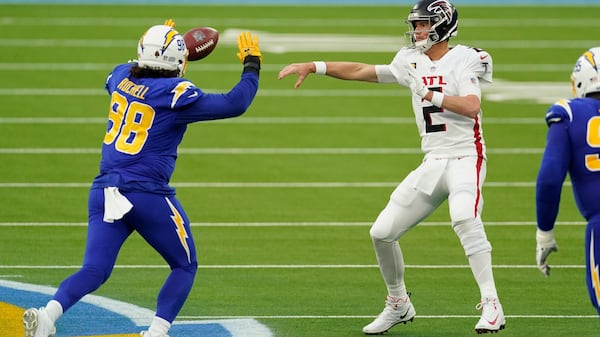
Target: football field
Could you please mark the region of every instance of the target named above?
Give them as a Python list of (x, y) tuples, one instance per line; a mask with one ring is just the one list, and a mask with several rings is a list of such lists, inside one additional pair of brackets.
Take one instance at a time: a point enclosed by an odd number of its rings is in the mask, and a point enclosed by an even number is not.
[[(115, 65), (135, 58), (137, 40), (148, 27), (172, 17), (180, 33), (197, 26), (212, 26), (221, 32), (218, 48), (207, 58), (190, 64), (185, 77), (207, 92), (226, 92), (238, 81), (241, 71), (235, 39), (239, 31), (250, 30), (259, 36), (263, 60), (259, 93), (247, 113), (235, 119), (191, 124), (180, 149), (172, 184), (192, 223), (200, 264), (195, 284), (170, 337), (221, 336), (342, 337), (363, 336), (361, 329), (383, 309), (386, 292), (371, 244), (369, 228), (397, 184), (423, 159), (408, 90), (394, 85), (342, 81), (313, 75), (298, 89), (293, 89), (295, 78), (277, 79), (277, 74), (287, 63), (318, 60), (388, 64), (404, 42), (405, 18), (411, 6), (270, 6), (0, 5), (0, 10), (0, 289), (0, 337), (21, 337), (20, 315), (26, 307), (44, 305), (61, 281), (79, 268), (85, 248), (88, 188), (98, 169), (108, 110), (108, 96), (103, 89), (105, 78)], [(494, 275), (508, 324), (498, 336), (600, 336), (600, 322), (588, 298), (585, 282), (584, 223), (575, 206), (570, 185), (566, 182), (555, 234), (560, 251), (550, 256), (551, 276), (546, 279), (535, 267), (535, 180), (545, 142), (544, 112), (553, 101), (571, 96), (569, 78), (575, 60), (587, 49), (600, 44), (597, 27), (600, 7), (459, 6), (459, 34), (450, 42), (486, 49), (494, 59), (494, 84), (483, 89), (483, 126), (488, 158), (483, 217), (493, 250)], [(418, 315), (411, 324), (395, 326), (386, 336), (470, 336), (479, 317), (479, 292), (444, 205), (400, 240), (407, 266), (405, 279)], [(146, 314), (155, 308), (156, 295), (169, 270), (161, 258), (135, 232), (124, 245), (111, 278), (89, 302), (78, 304), (58, 321), (58, 336), (135, 336), (148, 321), (138, 322), (129, 307)]]

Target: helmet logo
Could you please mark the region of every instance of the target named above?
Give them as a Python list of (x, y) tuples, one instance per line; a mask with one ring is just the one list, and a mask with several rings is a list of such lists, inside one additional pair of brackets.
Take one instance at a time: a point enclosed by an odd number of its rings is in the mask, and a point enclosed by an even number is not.
[(598, 69), (597, 65), (595, 61), (594, 54), (592, 51), (588, 50), (583, 55), (585, 59), (586, 60), (587, 60), (594, 69), (594, 70), (598, 71)]
[(448, 23), (452, 21), (453, 15), (453, 10), (452, 6), (448, 1), (444, 0), (439, 0), (430, 4), (427, 8), (428, 12), (432, 12), (442, 16)]
[(172, 42), (174, 39), (179, 33), (176, 31), (172, 29), (171, 29), (166, 33), (165, 38), (165, 40), (162, 47), (162, 51), (164, 54), (164, 52)]

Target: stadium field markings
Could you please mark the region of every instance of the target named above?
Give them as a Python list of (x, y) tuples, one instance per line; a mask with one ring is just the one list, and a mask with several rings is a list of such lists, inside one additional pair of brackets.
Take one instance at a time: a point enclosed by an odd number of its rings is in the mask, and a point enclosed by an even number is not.
[[(550, 104), (555, 102), (560, 98), (573, 96), (570, 87), (567, 82), (520, 82), (508, 81), (497, 79), (492, 86), (484, 86), (482, 90), (486, 100), (499, 102), (522, 101), (531, 101), (541, 104)], [(410, 91), (393, 85), (387, 85), (393, 89), (304, 89), (300, 90), (294, 89), (259, 89), (256, 96), (265, 97), (389, 97), (406, 97), (410, 96)], [(0, 96), (107, 96), (106, 91), (102, 89), (88, 88), (1, 88)], [(230, 90), (216, 88), (204, 89), (205, 92), (224, 92)], [(533, 92), (531, 88), (537, 88)]]
[[(355, 264), (341, 265), (321, 265), (317, 264), (303, 265), (285, 265), (287, 264), (275, 265), (199, 265), (197, 269), (377, 269), (380, 267), (376, 264), (362, 265)], [(0, 269), (79, 269), (82, 265), (0, 265)], [(470, 269), (470, 265), (415, 265), (407, 264), (405, 268), (422, 269)], [(171, 268), (167, 265), (115, 265), (114, 269), (166, 269)], [(536, 265), (494, 265), (493, 269), (538, 269)], [(558, 265), (552, 264), (552, 269), (585, 269), (586, 265)]]
[[(266, 315), (262, 316), (179, 316), (180, 319), (202, 320), (207, 319), (362, 319), (373, 318), (373, 315)], [(542, 319), (598, 319), (598, 315), (505, 315), (506, 318)], [(480, 315), (422, 315), (418, 314), (414, 317), (421, 319), (463, 319), (480, 318)]]
[[(256, 17), (248, 18), (222, 17), (186, 18), (177, 18), (177, 26), (193, 26), (202, 21), (205, 25), (225, 26), (246, 25), (271, 27), (276, 26), (313, 27), (358, 27), (401, 27), (397, 18), (384, 19), (354, 18), (304, 18), (300, 19), (290, 18), (264, 18)], [(19, 17), (1, 16), (0, 25), (7, 26), (70, 26), (85, 27), (89, 26), (126, 27), (138, 27), (156, 24), (157, 19), (152, 19), (137, 17), (125, 17), (121, 18), (99, 17)], [(587, 28), (597, 24), (597, 18), (550, 18), (531, 17), (515, 19), (491, 18), (474, 19), (461, 17), (460, 26), (481, 27), (499, 27), (504, 28), (512, 26), (523, 27), (558, 27), (562, 28), (573, 27), (580, 27)]]
[[(411, 117), (243, 117), (245, 118), (211, 121), (215, 123), (240, 124), (340, 124), (404, 124), (411, 125), (415, 123), (415, 119)], [(87, 124), (106, 124), (108, 119), (99, 117), (0, 117), (0, 124)], [(485, 124), (521, 124), (525, 125), (530, 124), (544, 124), (542, 118), (517, 117), (497, 118), (491, 117), (487, 117), (483, 119)]]
[[(192, 222), (191, 227), (354, 227), (371, 226), (373, 222), (203, 222)], [(87, 222), (0, 222), (0, 227), (87, 227)], [(486, 221), (485, 226), (536, 226), (536, 221)], [(586, 221), (557, 221), (555, 225), (568, 226), (586, 226)], [(448, 226), (450, 222), (422, 222), (418, 226)]]
[[(422, 154), (421, 148), (179, 148), (178, 154), (206, 154), (229, 155), (237, 155), (241, 154), (248, 155), (314, 155), (318, 154), (337, 155), (359, 154), (361, 155), (372, 154), (376, 155), (399, 154)], [(0, 148), (0, 154), (100, 154), (102, 149), (96, 148)], [(544, 148), (493, 148), (485, 150), (490, 154), (508, 154), (512, 155), (521, 154), (543, 154)]]
[[(84, 71), (110, 71), (114, 68), (115, 64), (109, 63), (0, 63), (0, 71), (75, 71), (79, 72)], [(494, 70), (502, 72), (521, 72), (525, 71), (544, 72), (571, 72), (573, 64), (500, 64), (494, 66)], [(239, 64), (202, 64), (192, 63), (188, 65), (188, 71), (217, 72), (233, 72), (238, 73), (240, 70)], [(261, 66), (261, 71), (267, 71), (278, 72), (287, 64), (267, 64)]]
[[(406, 43), (403, 36), (360, 35), (342, 34), (280, 34), (256, 31), (261, 39), (261, 50), (277, 54), (296, 52), (395, 52)], [(41, 38), (37, 39), (20, 37), (18, 38), (0, 38), (0, 44), (5, 47), (34, 48), (46, 47), (59, 48), (124, 48), (128, 49), (136, 45), (137, 40), (113, 39), (55, 39)], [(586, 49), (596, 44), (596, 40), (461, 40), (456, 42), (464, 45), (475, 46), (480, 48), (507, 49)], [(248, 29), (227, 29), (219, 35), (219, 45), (232, 47), (237, 46), (237, 37), (239, 33)]]
[[(169, 185), (176, 188), (395, 188), (400, 182), (174, 182)], [(0, 188), (89, 188), (92, 183), (70, 182), (55, 183), (53, 182), (28, 182), (20, 183), (15, 182), (11, 183), (0, 183)], [(484, 187), (492, 187), (507, 188), (521, 187), (528, 188), (535, 187), (535, 182), (485, 182)], [(569, 187), (571, 182), (565, 182), (563, 186)]]

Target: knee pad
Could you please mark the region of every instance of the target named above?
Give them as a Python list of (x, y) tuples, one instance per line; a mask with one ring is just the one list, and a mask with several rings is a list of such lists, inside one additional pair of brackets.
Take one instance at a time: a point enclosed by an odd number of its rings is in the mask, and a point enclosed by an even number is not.
[(388, 204), (380, 213), (370, 229), (370, 235), (373, 241), (393, 241), (391, 234), (393, 226), (394, 220), (394, 212), (390, 208)]
[(467, 256), (471, 256), (483, 252), (489, 252), (492, 250), (491, 245), (488, 240), (482, 223), (478, 218), (473, 218), (459, 221), (453, 223), (453, 228), (459, 239)]
[(370, 230), (370, 235), (373, 241), (379, 241), (392, 242), (396, 241), (410, 229), (414, 226), (410, 221), (403, 206), (399, 205), (391, 199), (383, 210), (382, 210), (372, 226)]

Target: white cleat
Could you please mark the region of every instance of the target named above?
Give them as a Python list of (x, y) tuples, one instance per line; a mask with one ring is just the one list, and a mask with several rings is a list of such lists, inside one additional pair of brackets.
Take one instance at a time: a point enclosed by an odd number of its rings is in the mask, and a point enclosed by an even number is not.
[(494, 297), (482, 298), (481, 301), (476, 307), (477, 310), (482, 310), (482, 315), (475, 327), (476, 334), (491, 333), (496, 333), (505, 328), (505, 318), (502, 307), (498, 299)]
[(148, 331), (142, 331), (141, 333), (140, 331), (140, 336), (143, 337), (169, 337), (169, 336), (165, 334), (161, 335), (153, 335)]
[(416, 312), (408, 296), (404, 298), (395, 298), (387, 295), (386, 304), (383, 311), (379, 314), (375, 320), (363, 328), (363, 332), (368, 335), (379, 335), (383, 334), (396, 325), (401, 323), (405, 324), (410, 321), (412, 322), (416, 314)]
[(44, 308), (37, 309), (35, 308), (30, 308), (25, 311), (23, 315), (23, 321), (25, 333), (25, 337), (52, 337), (55, 335), (56, 331), (55, 325), (52, 322)]

